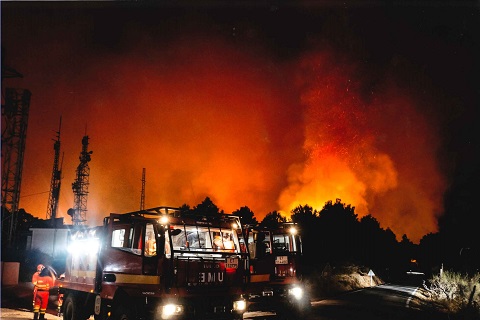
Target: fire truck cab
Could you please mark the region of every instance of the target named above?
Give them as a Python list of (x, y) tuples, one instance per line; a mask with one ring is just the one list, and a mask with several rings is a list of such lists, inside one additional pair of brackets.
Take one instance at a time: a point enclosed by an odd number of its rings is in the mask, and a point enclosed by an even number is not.
[(311, 306), (308, 290), (304, 284), (301, 269), (302, 243), (298, 228), (295, 223), (283, 223), (275, 228), (269, 228), (244, 226), (244, 234), (247, 244), (250, 257), (249, 296), (248, 296), (245, 317), (250, 314), (259, 315), (267, 315), (290, 314), (294, 311), (296, 315), (309, 311)]
[(59, 294), (63, 299), (60, 310), (64, 320), (84, 320), (93, 315), (96, 320), (107, 319), (229, 319), (241, 318), (246, 306), (245, 291), (248, 284), (249, 260), (239, 218), (228, 214), (221, 214), (214, 216), (203, 216), (188, 214), (172, 207), (159, 207), (140, 211), (120, 214), (113, 213), (104, 219), (103, 227), (81, 228), (72, 229), (64, 279), (58, 280)]

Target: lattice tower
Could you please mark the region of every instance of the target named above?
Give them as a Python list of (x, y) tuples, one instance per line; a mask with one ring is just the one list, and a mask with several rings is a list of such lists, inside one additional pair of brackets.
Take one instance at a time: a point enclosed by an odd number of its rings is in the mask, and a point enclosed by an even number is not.
[[(7, 246), (11, 246), (15, 236), (18, 219), (18, 215), (24, 158), (31, 94), (29, 90), (21, 89), (7, 88), (2, 96), (5, 102), (2, 106), (2, 126), (1, 147), (2, 169), (1, 203), (2, 209), (2, 239), (7, 241)], [(2, 85), (4, 75), (2, 69)]]
[(147, 169), (143, 168), (142, 173), (142, 182), (141, 197), (140, 206), (140, 210), (144, 210), (145, 208), (145, 187), (146, 177), (145, 179), (146, 174), (146, 170)]
[(91, 160), (91, 155), (94, 151), (88, 151), (89, 137), (85, 135), (82, 139), (82, 150), (79, 157), (80, 163), (76, 170), (76, 179), (74, 183), (72, 183), (72, 187), (74, 195), (74, 207), (72, 213), (69, 209), (69, 214), (71, 213), (72, 217), (72, 221), (73, 225), (82, 225), (86, 223), (87, 205), (88, 192), (89, 180), (90, 169), (88, 164)]
[(60, 118), (59, 130), (56, 133), (56, 140), (54, 140), (54, 160), (52, 174), (51, 179), (50, 190), (47, 209), (47, 219), (52, 219), (52, 224), (57, 215), (61, 184), (62, 174), (63, 154), (62, 156), (62, 160), (60, 163), (60, 155), (61, 143), (60, 139), (61, 129), (61, 125), (62, 119)]
[(1, 86), (2, 102), (1, 109), (2, 119), (1, 126), (2, 130), (1, 139), (1, 158), (2, 162), (1, 173), (1, 209), (2, 217), (1, 221), (2, 239), (8, 247), (12, 247), (15, 237), (18, 220), (18, 213), (22, 178), (24, 154), (25, 150), (31, 94), (29, 90), (21, 89), (7, 88), (4, 91), (4, 79), (15, 78), (23, 78), (22, 74), (5, 64), (5, 51), (3, 47), (1, 49)]

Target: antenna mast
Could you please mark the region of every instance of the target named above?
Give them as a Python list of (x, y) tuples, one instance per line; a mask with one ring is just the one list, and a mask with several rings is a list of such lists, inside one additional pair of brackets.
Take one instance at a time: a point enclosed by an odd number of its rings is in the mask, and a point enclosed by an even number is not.
[(60, 191), (62, 174), (63, 156), (62, 157), (62, 162), (59, 166), (60, 156), (60, 149), (61, 145), (60, 138), (62, 118), (60, 117), (59, 129), (56, 133), (56, 139), (54, 143), (54, 149), (55, 153), (54, 157), (54, 161), (51, 180), (50, 190), (47, 209), (47, 220), (50, 219), (52, 220), (52, 224), (54, 223), (54, 219), (56, 219), (58, 207)]
[(145, 177), (146, 173), (146, 169), (144, 168), (143, 167), (142, 176), (142, 186), (141, 195), (140, 210), (144, 210), (145, 208), (145, 184), (146, 180)]
[(87, 201), (90, 169), (88, 163), (91, 159), (91, 155), (94, 151), (88, 151), (88, 142), (89, 138), (86, 134), (82, 139), (82, 150), (79, 157), (80, 163), (76, 170), (76, 179), (74, 183), (72, 183), (72, 187), (74, 194), (74, 208), (68, 210), (68, 214), (72, 216), (72, 221), (73, 225), (82, 225), (86, 223)]
[(31, 94), (29, 90), (23, 89), (6, 88), (4, 93), (4, 79), (9, 78), (23, 78), (23, 75), (12, 68), (5, 65), (4, 60), (4, 50), (2, 46), (2, 63), (1, 78), (2, 86), (1, 125), (2, 129), (1, 138), (1, 158), (2, 162), (1, 173), (1, 200), (2, 222), (2, 240), (6, 240), (7, 246), (11, 247), (15, 237), (18, 218), (18, 214), (22, 176), (28, 121)]

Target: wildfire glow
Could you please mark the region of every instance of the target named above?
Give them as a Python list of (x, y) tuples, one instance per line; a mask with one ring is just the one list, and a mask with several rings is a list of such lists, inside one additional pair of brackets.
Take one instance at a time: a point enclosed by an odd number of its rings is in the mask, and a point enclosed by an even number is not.
[(198, 35), (178, 38), (161, 44), (151, 43), (147, 37), (138, 39), (135, 48), (118, 54), (91, 55), (86, 48), (80, 60), (64, 60), (70, 55), (79, 56), (77, 47), (39, 45), (35, 56), (48, 56), (61, 64), (54, 71), (47, 62), (34, 70), (29, 64), (20, 66), (28, 74), (21, 84), (33, 93), (25, 157), (20, 207), (41, 218), (45, 218), (49, 189), (53, 159), (52, 138), (62, 115), (62, 150), (65, 154), (59, 216), (71, 223), (66, 211), (74, 205), (71, 184), (74, 180), (83, 134), (88, 133), (92, 152), (87, 220), (90, 225), (99, 224), (108, 213), (139, 210), (142, 168), (146, 168), (146, 207), (197, 205), (207, 196), (221, 209), (228, 213), (247, 205), (259, 220), (275, 209), (288, 215), (295, 206), (307, 204), (320, 211), (326, 201), (338, 199), (352, 205), (359, 216), (372, 214), (384, 228), (390, 227), (398, 237), (404, 234), (416, 242), (426, 233), (437, 231), (436, 215), (442, 212), (442, 199), (445, 183), (435, 158), (438, 139), (434, 119), (429, 119), (422, 111), (424, 100), (405, 89), (397, 87), (387, 71), (375, 87), (370, 87), (354, 63), (337, 58), (336, 54), (325, 49), (312, 50), (294, 61), (273, 62), (261, 47), (251, 50), (240, 44)]

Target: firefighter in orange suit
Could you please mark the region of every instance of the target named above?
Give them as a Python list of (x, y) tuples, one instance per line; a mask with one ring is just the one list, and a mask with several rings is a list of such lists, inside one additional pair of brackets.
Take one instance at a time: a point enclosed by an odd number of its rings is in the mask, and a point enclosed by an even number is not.
[(51, 272), (49, 268), (46, 268), (42, 265), (37, 266), (37, 271), (32, 277), (32, 282), (34, 286), (34, 305), (33, 309), (34, 315), (34, 320), (44, 320), (46, 311), (48, 305), (49, 293), (50, 288), (54, 287), (54, 283), (55, 281), (53, 272)]
[[(41, 271), (45, 268), (43, 264), (39, 264), (37, 267), (36, 272), (33, 274), (32, 279), (32, 283), (35, 284)], [(36, 305), (35, 304), (35, 300), (36, 292), (37, 289), (35, 285), (34, 286), (33, 297), (32, 306)]]

